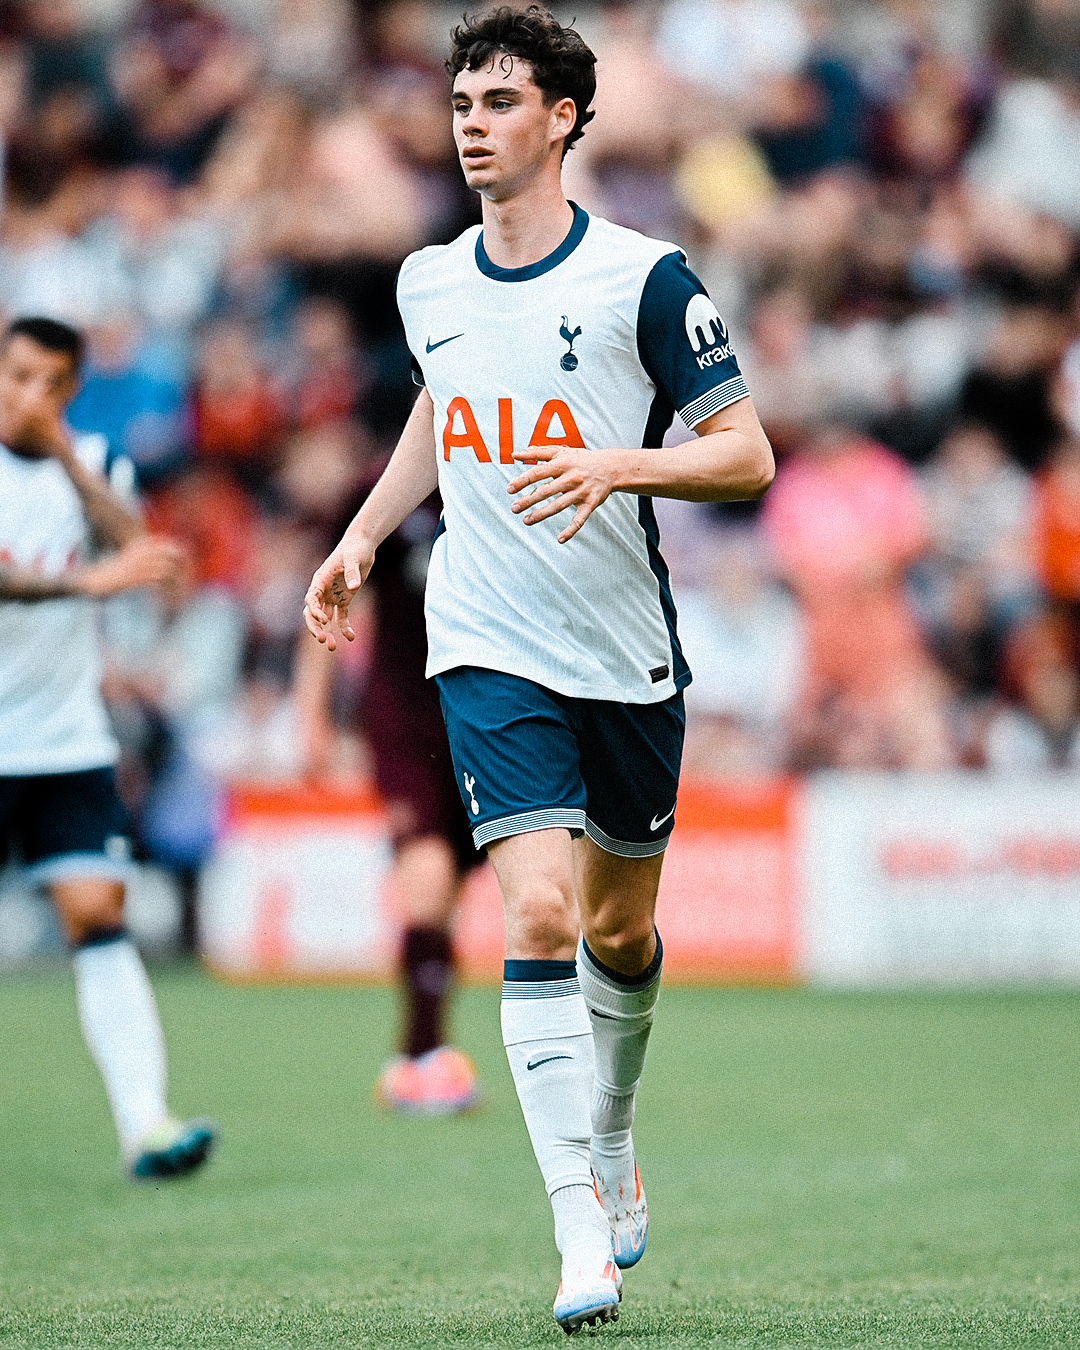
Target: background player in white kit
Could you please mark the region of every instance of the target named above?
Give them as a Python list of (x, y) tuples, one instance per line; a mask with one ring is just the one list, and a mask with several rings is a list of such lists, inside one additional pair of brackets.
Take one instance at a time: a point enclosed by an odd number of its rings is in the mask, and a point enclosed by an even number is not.
[[(82, 342), (77, 331), (47, 318), (17, 319), (0, 340), (0, 864), (12, 852), (26, 866), (30, 877), (49, 890), (72, 948), (80, 1019), (86, 1041), (103, 1075), (128, 1175), (144, 1179), (185, 1175), (205, 1161), (215, 1139), (206, 1121), (175, 1121), (167, 1110), (165, 1051), (155, 1000), (141, 961), (123, 926), (124, 885), (129, 855), (126, 816), (114, 789), (112, 767), (119, 753), (100, 693), (100, 669), (93, 600), (130, 588), (169, 580), (176, 572), (179, 551), (169, 541), (151, 538), (106, 480), (107, 450), (101, 437), (72, 437), (63, 423), (63, 411), (77, 389)], [(110, 551), (98, 561), (90, 561), (94, 549)]]
[[(444, 504), (443, 526), (433, 545), (426, 592), (430, 676), (436, 676), (463, 802), (496, 870), (504, 902), (507, 954), (502, 1019), (507, 1058), (553, 1209), (563, 1274), (553, 1313), (566, 1332), (617, 1317), (622, 1274), (645, 1250), (647, 1211), (629, 1133), (660, 981), (662, 947), (652, 921), (663, 853), (672, 826), (683, 730), (682, 689), (688, 682), (651, 504), (652, 495), (708, 500), (757, 497), (773, 478), (772, 458), (716, 309), (676, 248), (591, 218), (564, 198), (561, 157), (582, 131), (595, 88), (594, 57), (577, 34), (536, 8), (495, 10), (455, 30), (450, 61), (454, 131), (466, 180), (483, 197), (483, 227), (406, 259), (398, 282), (399, 305), (423, 390), (388, 469), (307, 592), (308, 629), (331, 646), (351, 634), (347, 607), (371, 567), (375, 548), (438, 483)], [(659, 448), (675, 411), (700, 439), (676, 449)]]

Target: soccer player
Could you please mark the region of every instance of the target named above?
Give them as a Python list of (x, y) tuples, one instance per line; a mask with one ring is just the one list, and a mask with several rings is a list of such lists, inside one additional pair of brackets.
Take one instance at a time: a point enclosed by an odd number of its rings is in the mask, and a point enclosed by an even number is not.
[[(76, 391), (83, 343), (76, 330), (44, 317), (15, 320), (0, 340), (0, 863), (12, 852), (50, 893), (73, 953), (77, 998), (83, 1034), (104, 1079), (128, 1176), (144, 1179), (180, 1176), (201, 1165), (213, 1145), (214, 1131), (206, 1121), (175, 1121), (167, 1111), (165, 1051), (155, 1000), (140, 959), (123, 926), (123, 900), (129, 853), (126, 816), (115, 792), (112, 766), (119, 753), (101, 696), (94, 600), (129, 588), (168, 581), (176, 572), (179, 552), (169, 541), (149, 537), (103, 475), (105, 457), (100, 437), (71, 438), (62, 412)], [(111, 551), (96, 561), (89, 560), (92, 546)]]
[[(423, 596), (427, 557), (438, 522), (437, 497), (420, 505), (381, 545), (366, 586), (373, 597), (372, 653), (359, 710), (373, 761), (375, 781), (385, 806), (394, 854), (393, 877), (404, 924), (397, 969), (404, 1003), (399, 1053), (383, 1067), (375, 1087), (376, 1100), (386, 1109), (404, 1114), (443, 1115), (469, 1111), (478, 1105), (482, 1094), (470, 1057), (446, 1041), (447, 1006), (453, 981), (452, 922), (468, 872), (485, 859), (473, 846), (469, 822), (461, 807), (437, 691), (425, 677), (427, 646)], [(317, 747), (326, 743), (333, 657), (306, 640), (298, 657), (293, 694)], [(348, 503), (341, 526), (350, 521), (370, 490), (370, 482)]]
[[(662, 947), (652, 921), (663, 854), (673, 823), (683, 730), (682, 690), (691, 678), (681, 653), (651, 497), (722, 500), (758, 497), (772, 480), (773, 462), (719, 315), (677, 248), (588, 216), (561, 192), (561, 160), (591, 117), (595, 57), (578, 35), (536, 7), (497, 9), (454, 30), (449, 61), (454, 134), (467, 183), (482, 196), (482, 222), (450, 245), (425, 249), (405, 260), (398, 282), (398, 302), (423, 388), (386, 472), (317, 574), (306, 597), (306, 626), (330, 647), (352, 634), (347, 612), (382, 540), (438, 484), (445, 507), (427, 578), (428, 674), (436, 677), (463, 802), (500, 880), (507, 950), (501, 1024), (511, 1072), (552, 1207), (563, 1272), (553, 1315), (567, 1333), (617, 1316), (622, 1276), (645, 1249), (647, 1213), (630, 1130), (660, 982)], [(686, 446), (660, 448), (675, 411), (698, 437)]]

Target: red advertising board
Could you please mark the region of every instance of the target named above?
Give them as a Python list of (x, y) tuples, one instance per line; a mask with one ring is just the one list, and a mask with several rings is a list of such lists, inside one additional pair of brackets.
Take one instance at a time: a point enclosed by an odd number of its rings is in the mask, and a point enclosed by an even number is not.
[[(228, 978), (313, 980), (385, 977), (392, 972), (399, 928), (381, 808), (374, 796), (298, 786), (283, 789), (235, 788), (226, 839), (202, 881), (202, 949), (210, 967)], [(800, 907), (797, 848), (798, 788), (784, 780), (749, 787), (683, 786), (661, 884), (657, 921), (664, 940), (667, 977), (682, 980), (786, 981), (794, 978), (798, 961)], [(501, 972), (503, 933), (498, 889), (489, 866), (471, 877), (457, 922), (456, 943), (465, 976), (495, 980)]]

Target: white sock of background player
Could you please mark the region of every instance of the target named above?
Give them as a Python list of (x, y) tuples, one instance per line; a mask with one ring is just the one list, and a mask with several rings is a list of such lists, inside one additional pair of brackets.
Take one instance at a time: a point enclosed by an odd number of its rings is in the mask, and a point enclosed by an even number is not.
[(563, 1258), (563, 1280), (600, 1271), (611, 1257), (611, 1232), (594, 1190), (590, 1162), (590, 1098), (594, 1077), (593, 1036), (573, 961), (506, 961), (501, 1014), (504, 1045), (525, 1121), (553, 1208), (556, 1244)]
[(124, 929), (96, 934), (74, 952), (73, 959), (79, 1016), (85, 1040), (101, 1072), (124, 1155), (133, 1154), (142, 1138), (167, 1118), (165, 1048), (155, 998), (140, 957)]

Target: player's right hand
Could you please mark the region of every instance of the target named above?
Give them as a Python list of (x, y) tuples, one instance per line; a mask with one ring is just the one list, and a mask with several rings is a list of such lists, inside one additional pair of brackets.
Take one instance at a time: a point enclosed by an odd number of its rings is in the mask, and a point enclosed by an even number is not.
[(184, 554), (182, 548), (170, 539), (147, 534), (140, 534), (114, 553), (81, 569), (78, 579), (78, 590), (83, 594), (96, 597), (110, 596), (125, 590), (148, 585), (170, 583), (176, 579), (183, 564)]
[(303, 617), (308, 631), (331, 651), (336, 650), (338, 634), (351, 642), (356, 636), (348, 616), (349, 606), (369, 574), (374, 558), (374, 549), (343, 541), (315, 573), (305, 598)]

